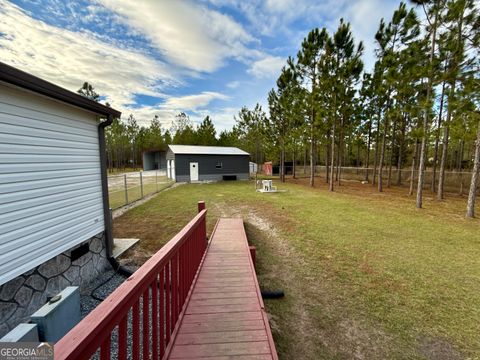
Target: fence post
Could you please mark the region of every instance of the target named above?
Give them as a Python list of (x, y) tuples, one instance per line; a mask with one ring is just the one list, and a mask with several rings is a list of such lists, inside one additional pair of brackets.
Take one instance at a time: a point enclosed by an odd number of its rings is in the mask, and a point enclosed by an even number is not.
[(156, 192), (158, 192), (158, 170), (156, 170), (155, 180), (156, 186)]
[(200, 213), (201, 211), (205, 209), (205, 201), (199, 201), (198, 204), (198, 212)]
[(140, 173), (140, 180), (141, 194), (141, 198), (145, 197), (144, 196), (143, 187), (143, 178), (141, 170)]
[(124, 182), (125, 198), (125, 203), (127, 206), (128, 202), (128, 196), (127, 179), (127, 174), (124, 174)]

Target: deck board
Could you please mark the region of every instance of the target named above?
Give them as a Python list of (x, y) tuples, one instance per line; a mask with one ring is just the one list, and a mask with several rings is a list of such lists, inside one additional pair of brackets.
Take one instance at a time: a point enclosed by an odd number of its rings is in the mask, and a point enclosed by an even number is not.
[(250, 254), (242, 219), (220, 219), (213, 235), (204, 260), (171, 346), (168, 359), (191, 359), (195, 358), (218, 359), (248, 359), (255, 360), (278, 359), (272, 337)]

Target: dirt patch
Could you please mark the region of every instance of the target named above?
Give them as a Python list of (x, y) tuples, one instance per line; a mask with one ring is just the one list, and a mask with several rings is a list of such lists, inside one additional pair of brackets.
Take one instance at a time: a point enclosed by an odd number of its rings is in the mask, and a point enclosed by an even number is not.
[(427, 337), (423, 337), (419, 342), (419, 352), (423, 355), (428, 359), (437, 360), (460, 360), (466, 358), (453, 346), (447, 341), (443, 339), (439, 338)]

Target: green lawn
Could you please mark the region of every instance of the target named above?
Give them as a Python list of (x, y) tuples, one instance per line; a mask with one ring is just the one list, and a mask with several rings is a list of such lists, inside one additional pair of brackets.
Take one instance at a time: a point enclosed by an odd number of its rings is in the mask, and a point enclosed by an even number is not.
[[(109, 190), (109, 196), (110, 206), (113, 210), (127, 204), (124, 189), (117, 188)], [(162, 190), (171, 185), (171, 182), (162, 182), (157, 184), (153, 183), (143, 185), (143, 196)], [(142, 195), (140, 185), (129, 187), (127, 190), (128, 194), (128, 203), (141, 199)]]
[(213, 184), (185, 185), (164, 192), (149, 202), (130, 211), (114, 221), (115, 236), (141, 238), (140, 247), (126, 254), (126, 261), (141, 262), (168, 241), (196, 212), (196, 201), (205, 199), (209, 213), (209, 229), (218, 216), (244, 216), (249, 239), (257, 248), (257, 270), (261, 287), (270, 289), (283, 288), (286, 294), (285, 299), (266, 301), (274, 336), (281, 359), (386, 359), (455, 359), (480, 358), (480, 220), (463, 220), (464, 199), (453, 199), (443, 203), (426, 202), (426, 210), (415, 210), (413, 200), (388, 191), (380, 196), (370, 191), (350, 193), (330, 193), (322, 189), (311, 189), (299, 184), (275, 184), (288, 192), (275, 194), (255, 194), (253, 182), (226, 182)]

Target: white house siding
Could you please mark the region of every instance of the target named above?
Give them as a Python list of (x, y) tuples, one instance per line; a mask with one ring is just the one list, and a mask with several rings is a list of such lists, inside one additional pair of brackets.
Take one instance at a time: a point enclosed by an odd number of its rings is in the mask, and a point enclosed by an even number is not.
[(97, 119), (95, 114), (45, 97), (9, 86), (0, 82), (0, 285), (89, 239), (103, 231), (104, 227)]

